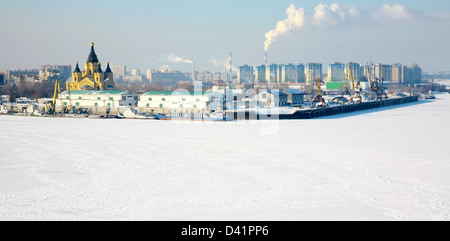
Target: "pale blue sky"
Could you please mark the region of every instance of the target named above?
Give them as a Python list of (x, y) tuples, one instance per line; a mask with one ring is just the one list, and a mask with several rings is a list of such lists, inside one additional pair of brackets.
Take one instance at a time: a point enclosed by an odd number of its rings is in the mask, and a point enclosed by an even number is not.
[[(0, 70), (11, 69), (39, 68), (41, 64), (68, 64), (75, 65), (75, 61), (85, 62), (89, 52), (89, 44), (92, 39), (96, 44), (96, 51), (104, 67), (109, 60), (113, 65), (126, 65), (130, 69), (136, 67), (144, 70), (148, 68), (158, 68), (167, 63), (171, 69), (186, 71), (191, 69), (191, 65), (168, 63), (162, 56), (172, 53), (194, 61), (198, 70), (223, 71), (224, 67), (212, 65), (212, 60), (224, 61), (231, 50), (233, 53), (233, 65), (258, 65), (263, 63), (265, 33), (274, 28), (277, 22), (286, 18), (286, 10), (292, 3), (298, 8), (304, 8), (306, 15), (312, 16), (315, 7), (320, 3), (330, 5), (337, 2), (341, 7), (354, 6), (364, 15), (356, 22), (341, 22), (337, 25), (321, 28), (305, 23), (304, 28), (294, 29), (287, 34), (278, 37), (269, 50), (269, 62), (278, 63), (295, 63), (320, 62), (324, 64), (353, 61), (363, 64), (371, 59), (375, 62), (412, 64), (417, 63), (426, 71), (450, 70), (450, 0), (412, 1), (401, 0), (393, 1), (354, 0), (338, 1), (309, 1), (279, 0), (275, 1), (255, 0), (209, 0), (123, 1), (111, 0), (107, 1), (43, 0), (22, 0), (10, 1), (0, 0)], [(392, 18), (392, 21), (369, 22), (370, 14), (377, 12), (385, 2), (391, 6), (399, 4), (414, 17), (414, 21), (403, 21)]]

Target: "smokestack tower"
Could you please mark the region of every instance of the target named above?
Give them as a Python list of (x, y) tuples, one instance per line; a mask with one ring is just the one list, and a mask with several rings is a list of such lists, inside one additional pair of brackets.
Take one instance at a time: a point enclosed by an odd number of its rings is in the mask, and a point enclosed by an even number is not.
[(232, 79), (232, 52), (230, 52), (229, 61), (229, 70), (230, 78), (229, 80), (231, 83)]
[(264, 56), (264, 65), (267, 65), (267, 51), (265, 51)]
[(196, 63), (192, 62), (192, 80), (193, 82), (196, 81), (195, 74), (195, 64)]

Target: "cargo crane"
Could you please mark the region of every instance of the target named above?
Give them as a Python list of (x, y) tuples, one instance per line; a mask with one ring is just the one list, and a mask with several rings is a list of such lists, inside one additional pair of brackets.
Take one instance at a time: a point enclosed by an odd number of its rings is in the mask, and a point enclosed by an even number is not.
[(350, 98), (350, 101), (353, 102), (362, 102), (361, 89), (361, 85), (359, 80), (357, 80), (356, 84), (354, 78), (355, 76), (353, 72), (353, 64), (351, 61), (348, 65), (346, 77), (348, 78), (346, 79), (351, 81), (351, 88), (353, 93)]
[(364, 53), (368, 59), (370, 59), (369, 68), (368, 70), (369, 72), (367, 77), (369, 86), (369, 90), (375, 95), (376, 95), (377, 100), (388, 99), (387, 95), (384, 91), (383, 80), (383, 72), (381, 63), (380, 65), (380, 78), (376, 78), (375, 75), (375, 71), (373, 61), (372, 59), (369, 58), (366, 52), (364, 52)]
[[(314, 68), (314, 77), (315, 81), (317, 84), (317, 93), (315, 97), (313, 99), (311, 105), (313, 107), (326, 107), (327, 105), (322, 95), (323, 94), (321, 90), (321, 84), (323, 83), (321, 79), (317, 77), (315, 69), (315, 66)], [(311, 65), (309, 70), (310, 80), (314, 79), (312, 77)]]
[(46, 112), (51, 115), (55, 115), (56, 113), (56, 101), (57, 95), (61, 93), (61, 89), (60, 86), (59, 81), (60, 80), (56, 79), (54, 91), (53, 101), (51, 103), (47, 103), (46, 108)]
[(381, 100), (386, 99), (388, 98), (386, 92), (385, 94), (383, 82), (384, 81), (383, 76), (383, 68), (381, 64), (380, 65), (380, 78), (373, 76), (373, 80), (371, 84), (370, 85), (370, 89), (376, 94), (377, 98), (377, 100)]

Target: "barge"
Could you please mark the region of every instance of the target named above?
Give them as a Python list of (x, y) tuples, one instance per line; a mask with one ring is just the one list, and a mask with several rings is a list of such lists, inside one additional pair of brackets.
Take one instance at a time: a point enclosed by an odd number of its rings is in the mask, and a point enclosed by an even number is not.
[(418, 96), (407, 96), (403, 97), (393, 98), (383, 100), (371, 101), (364, 102), (339, 105), (327, 107), (322, 107), (310, 109), (299, 109), (293, 113), (285, 114), (276, 114), (270, 115), (257, 113), (248, 110), (240, 111), (231, 110), (227, 112), (230, 117), (231, 115), (233, 120), (247, 120), (256, 119), (260, 120), (269, 119), (309, 119), (340, 114), (358, 111), (371, 109), (385, 107), (410, 103), (418, 101)]

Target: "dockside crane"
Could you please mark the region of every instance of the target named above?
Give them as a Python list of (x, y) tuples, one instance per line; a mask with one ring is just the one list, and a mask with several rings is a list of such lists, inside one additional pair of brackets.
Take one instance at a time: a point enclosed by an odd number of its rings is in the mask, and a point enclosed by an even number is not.
[(60, 86), (59, 81), (60, 80), (56, 79), (55, 84), (54, 93), (52, 102), (47, 104), (46, 108), (46, 112), (51, 115), (55, 115), (56, 113), (56, 101), (57, 95), (61, 93), (61, 89)]
[(350, 101), (355, 102), (355, 100), (358, 102), (362, 102), (361, 91), (361, 85), (359, 80), (356, 81), (356, 84), (354, 78), (356, 75), (355, 73), (354, 75), (353, 64), (351, 61), (348, 65), (346, 77), (347, 77), (347, 80), (351, 81), (351, 86), (353, 94), (352, 95), (350, 98)]
[(380, 63), (380, 78), (375, 77), (375, 67), (372, 59), (368, 57), (367, 53), (363, 51), (367, 58), (371, 60), (370, 61), (367, 71), (368, 71), (366, 78), (367, 76), (369, 86), (369, 90), (373, 92), (372, 93), (376, 95), (377, 100), (388, 99), (387, 95), (384, 90), (383, 81), (384, 81), (383, 76), (383, 67)]
[(383, 74), (383, 67), (380, 63), (380, 78), (376, 78), (374, 75), (374, 80), (372, 84), (371, 89), (376, 95), (378, 100), (388, 99), (386, 98), (388, 98), (386, 93), (385, 93), (383, 81), (384, 81)]
[(314, 66), (314, 78), (313, 78), (312, 69), (310, 65), (309, 73), (310, 77), (310, 81), (314, 79), (317, 84), (317, 91), (316, 95), (313, 99), (311, 103), (311, 106), (314, 107), (326, 107), (327, 105), (322, 95), (323, 95), (321, 88), (321, 84), (323, 83), (321, 79), (317, 77), (316, 71)]

